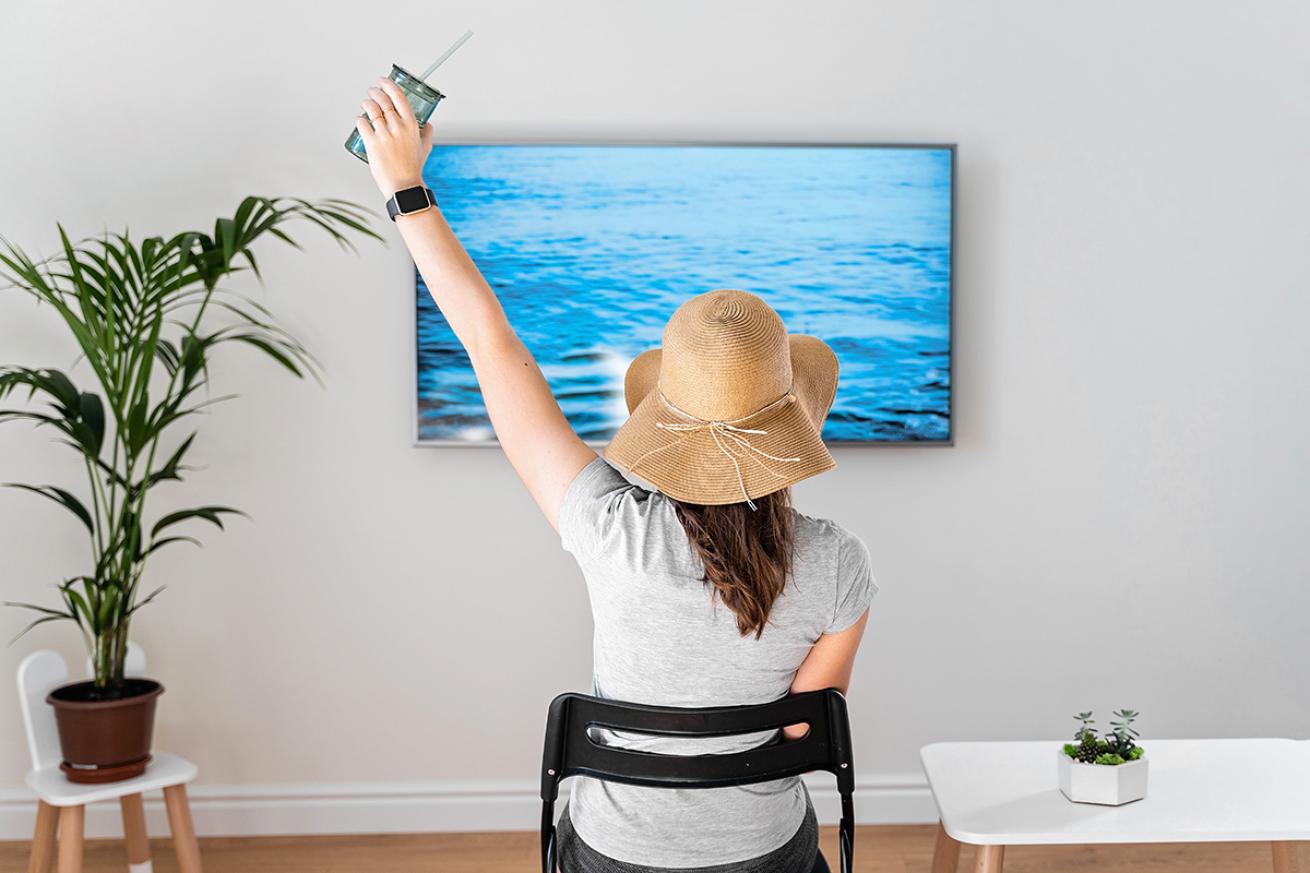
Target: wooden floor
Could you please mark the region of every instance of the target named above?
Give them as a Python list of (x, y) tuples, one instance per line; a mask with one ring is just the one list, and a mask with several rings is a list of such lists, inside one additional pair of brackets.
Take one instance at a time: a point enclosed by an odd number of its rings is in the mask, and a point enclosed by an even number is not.
[[(498, 833), (302, 837), (216, 838), (201, 840), (205, 873), (421, 873), (535, 873), (539, 869), (537, 833)], [(1221, 844), (1103, 847), (1012, 848), (1005, 853), (1005, 873), (1080, 873), (1271, 873), (1271, 849), (1267, 843)], [(855, 871), (859, 873), (930, 873), (935, 826), (866, 826), (858, 829)], [(88, 841), (83, 873), (122, 873), (126, 868), (126, 855), (120, 841)], [(26, 871), (27, 844), (8, 842), (0, 844), (0, 872)], [(177, 867), (166, 839), (153, 843), (155, 873), (176, 873)], [(821, 846), (836, 869), (835, 830), (825, 827)], [(973, 850), (966, 845), (961, 854), (960, 871), (973, 871)]]

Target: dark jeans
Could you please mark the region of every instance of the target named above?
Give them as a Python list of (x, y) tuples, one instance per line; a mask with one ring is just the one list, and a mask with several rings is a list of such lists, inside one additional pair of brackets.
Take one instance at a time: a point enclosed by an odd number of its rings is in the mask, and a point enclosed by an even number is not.
[(558, 862), (561, 873), (830, 873), (823, 856), (818, 852), (818, 828), (814, 810), (810, 807), (796, 835), (781, 847), (763, 856), (743, 861), (702, 867), (670, 869), (631, 864), (610, 858), (597, 852), (580, 839), (573, 829), (566, 804), (557, 827)]

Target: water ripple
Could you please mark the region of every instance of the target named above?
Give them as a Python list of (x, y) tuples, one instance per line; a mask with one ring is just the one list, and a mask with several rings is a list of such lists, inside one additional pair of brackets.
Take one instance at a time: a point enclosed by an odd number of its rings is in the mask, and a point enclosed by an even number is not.
[[(538, 361), (573, 428), (586, 439), (604, 442), (627, 416), (621, 386), (631, 357), (659, 344), (662, 327), (681, 301), (707, 290), (732, 286), (757, 293), (777, 309), (791, 331), (818, 335), (832, 346), (841, 363), (841, 382), (823, 437), (832, 441), (927, 441), (947, 439), (950, 432), (950, 156), (945, 149), (573, 146), (443, 146), (434, 150), (423, 173), (451, 224), (499, 296), (509, 319)], [(494, 438), (469, 361), (419, 278), (416, 290), (418, 345), (418, 433), (422, 440), (482, 441)]]

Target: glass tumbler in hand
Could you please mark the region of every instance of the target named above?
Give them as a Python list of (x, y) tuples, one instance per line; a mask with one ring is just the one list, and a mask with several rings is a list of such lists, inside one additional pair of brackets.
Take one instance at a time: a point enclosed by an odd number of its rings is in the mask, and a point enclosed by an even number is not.
[[(443, 94), (400, 66), (393, 64), (389, 78), (397, 84), (405, 94), (419, 125), (426, 124), (438, 104), (444, 98)], [(346, 149), (361, 160), (368, 162), (365, 146), (358, 130), (353, 129), (345, 143)]]

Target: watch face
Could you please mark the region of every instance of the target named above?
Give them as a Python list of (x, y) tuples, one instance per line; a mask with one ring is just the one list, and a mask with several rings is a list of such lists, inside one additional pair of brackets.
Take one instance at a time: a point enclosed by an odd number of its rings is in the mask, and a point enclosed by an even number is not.
[(403, 214), (427, 209), (430, 204), (425, 189), (420, 187), (413, 187), (396, 192), (395, 197), (399, 212)]

